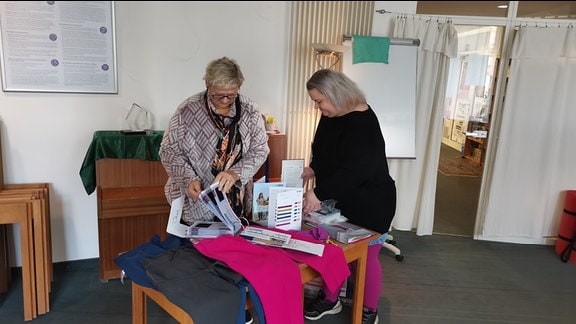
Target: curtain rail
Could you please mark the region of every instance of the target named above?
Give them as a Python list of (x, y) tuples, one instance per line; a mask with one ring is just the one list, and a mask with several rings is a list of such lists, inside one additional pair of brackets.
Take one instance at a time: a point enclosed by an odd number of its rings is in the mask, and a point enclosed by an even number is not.
[[(405, 38), (390, 38), (390, 45), (394, 45), (413, 46), (418, 46), (420, 45), (420, 41), (419, 39)], [(343, 35), (343, 37), (342, 42), (349, 41), (353, 41), (353, 36), (351, 35)]]

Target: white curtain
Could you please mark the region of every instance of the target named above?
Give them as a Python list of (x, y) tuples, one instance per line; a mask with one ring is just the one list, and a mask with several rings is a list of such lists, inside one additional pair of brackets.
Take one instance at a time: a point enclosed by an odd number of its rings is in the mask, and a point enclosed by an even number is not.
[(393, 228), (401, 230), (409, 230), (416, 228), (418, 235), (431, 235), (433, 230), (437, 169), (441, 143), (444, 103), (449, 67), (449, 59), (457, 56), (457, 32), (451, 23), (427, 19), (399, 17), (395, 22), (393, 38), (416, 38), (421, 40), (418, 53), (416, 113), (416, 160), (389, 160), (390, 172), (392, 176), (396, 181), (398, 200), (396, 216), (393, 221)]
[(479, 236), (480, 239), (521, 243), (546, 244), (548, 238), (557, 236), (565, 191), (576, 189), (576, 96), (576, 30), (571, 27), (555, 27), (522, 27), (516, 33), (511, 54), (511, 65), (503, 110), (497, 149), (494, 159), (492, 179), (488, 192), (488, 200), (484, 226)]

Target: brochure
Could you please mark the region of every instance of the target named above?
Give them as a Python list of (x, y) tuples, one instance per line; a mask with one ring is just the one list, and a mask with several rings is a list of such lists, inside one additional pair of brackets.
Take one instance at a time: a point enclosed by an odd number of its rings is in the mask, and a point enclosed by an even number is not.
[(277, 228), (285, 230), (300, 230), (302, 221), (302, 210), (303, 188), (275, 187), (271, 187), (269, 190), (269, 195), (268, 216), (267, 227), (272, 228)]
[(285, 183), (287, 187), (291, 187), (302, 188), (303, 186), (303, 180), (301, 177), (304, 167), (304, 159), (291, 159), (289, 160), (283, 160), (282, 162), (281, 177), (281, 181)]
[(205, 202), (211, 210), (221, 222), (203, 221), (199, 221), (195, 222), (191, 225), (182, 224), (181, 220), (184, 198), (180, 197), (172, 201), (170, 213), (166, 231), (173, 235), (184, 238), (198, 238), (215, 237), (227, 234), (235, 235), (241, 230), (242, 226), (240, 219), (234, 213), (230, 205), (226, 196), (218, 188), (218, 183), (214, 183), (208, 188), (204, 190), (200, 193), (200, 199)]
[(286, 183), (282, 182), (255, 182), (253, 185), (253, 192), (252, 215), (252, 221), (259, 224), (263, 226), (267, 226), (268, 222), (268, 212), (269, 200), (270, 196), (269, 189), (272, 187), (284, 187)]
[(254, 226), (248, 226), (238, 234), (256, 244), (271, 246), (300, 251), (320, 256), (323, 256), (324, 245), (319, 243), (315, 243), (297, 239), (294, 238), (289, 234)]

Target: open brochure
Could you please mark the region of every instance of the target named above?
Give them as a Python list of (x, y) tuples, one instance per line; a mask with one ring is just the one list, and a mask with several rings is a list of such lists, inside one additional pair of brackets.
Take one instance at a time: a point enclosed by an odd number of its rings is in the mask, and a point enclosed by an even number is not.
[(173, 235), (184, 238), (200, 238), (215, 237), (227, 234), (235, 235), (243, 228), (240, 219), (236, 216), (231, 207), (226, 196), (218, 188), (218, 183), (215, 183), (200, 193), (200, 197), (207, 205), (220, 221), (197, 221), (190, 225), (181, 224), (181, 220), (184, 198), (180, 197), (172, 201), (170, 213), (166, 231)]
[(320, 256), (322, 256), (324, 248), (324, 244), (315, 243), (297, 239), (294, 238), (289, 234), (276, 231), (259, 227), (253, 227), (249, 226), (242, 230), (239, 235), (253, 242), (253, 243), (290, 249), (304, 252)]

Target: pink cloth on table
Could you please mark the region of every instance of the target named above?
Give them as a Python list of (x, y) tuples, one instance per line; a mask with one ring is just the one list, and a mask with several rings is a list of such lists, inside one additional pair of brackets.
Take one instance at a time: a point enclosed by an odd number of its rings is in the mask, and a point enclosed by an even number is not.
[(256, 291), (262, 303), (267, 324), (281, 324), (288, 323), (299, 324), (304, 323), (303, 311), (302, 307), (303, 303), (302, 288), (300, 272), (298, 265), (283, 253), (281, 249), (254, 244), (241, 237), (228, 235), (215, 238), (205, 238), (195, 244), (196, 249), (206, 256), (226, 263), (230, 268), (244, 276), (252, 285)]
[[(266, 322), (271, 324), (282, 323), (298, 324), (304, 322), (302, 306), (303, 302), (302, 285), (299, 267), (294, 261), (307, 264), (319, 273), (323, 280), (327, 289), (334, 292), (340, 289), (345, 280), (350, 274), (350, 270), (346, 261), (343, 250), (338, 246), (330, 244), (324, 244), (324, 252), (322, 257), (303, 252), (254, 244), (239, 236), (226, 235), (215, 238), (206, 238), (195, 244), (196, 248), (205, 256), (225, 262), (230, 268), (243, 275), (253, 286), (261, 300), (266, 318)], [(313, 238), (310, 232), (300, 232), (271, 229), (280, 232), (291, 234), (294, 238), (315, 243), (323, 243)]]
[[(333, 293), (339, 290), (346, 279), (351, 273), (345, 258), (343, 250), (338, 246), (331, 244), (324, 244), (324, 252), (322, 257), (318, 257), (307, 253), (284, 249), (282, 250), (286, 253), (294, 260), (308, 265), (318, 272), (322, 278), (325, 286), (328, 291)], [(314, 237), (313, 229), (309, 231), (295, 232), (289, 232), (294, 238), (315, 243), (320, 243)]]

